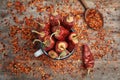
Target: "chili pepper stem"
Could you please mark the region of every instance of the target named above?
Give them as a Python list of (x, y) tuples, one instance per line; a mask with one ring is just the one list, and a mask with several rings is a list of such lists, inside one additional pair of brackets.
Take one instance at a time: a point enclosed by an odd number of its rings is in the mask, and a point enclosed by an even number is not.
[(42, 38), (43, 36), (44, 38), (45, 34), (44, 32), (41, 33), (37, 31), (33, 30), (32, 31), (32, 32), (37, 34), (41, 35)]
[(87, 74), (90, 75), (91, 68), (88, 68), (87, 70)]
[(51, 15), (55, 16), (58, 15), (57, 11), (55, 10), (53, 14)]
[(73, 38), (76, 39), (80, 36), (78, 35)]
[(73, 17), (72, 17), (69, 15), (67, 19), (67, 22), (73, 22)]
[(55, 32), (51, 34), (50, 38), (51, 40), (54, 35), (59, 33), (59, 30), (56, 30)]
[(52, 39), (52, 37), (57, 33), (55, 32), (51, 34), (50, 39)]
[(39, 42), (45, 44), (47, 42), (43, 42), (39, 39), (34, 39), (33, 44), (36, 42)]
[(55, 16), (58, 15), (57, 9), (58, 9), (57, 3), (55, 6), (54, 12), (51, 14)]
[[(64, 50), (66, 52), (70, 53), (68, 50), (62, 47)], [(60, 55), (59, 58), (61, 57)], [(66, 53), (66, 54), (67, 54), (68, 53)]]
[(42, 41), (38, 39), (34, 39), (33, 44), (36, 42), (39, 42), (42, 43), (40, 42), (44, 43)]
[(58, 19), (58, 26), (60, 26), (60, 21)]
[(65, 51), (69, 53), (70, 53), (68, 50), (62, 47), (64, 50)]
[(44, 24), (43, 24), (37, 21), (34, 22), (38, 23), (40, 26), (44, 27), (46, 25)]

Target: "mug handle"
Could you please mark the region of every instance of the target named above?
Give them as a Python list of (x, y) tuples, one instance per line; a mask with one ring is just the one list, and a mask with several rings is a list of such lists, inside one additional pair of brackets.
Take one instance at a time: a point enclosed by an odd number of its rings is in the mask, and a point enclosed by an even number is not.
[(40, 49), (38, 50), (34, 53), (35, 58), (36, 57), (38, 57), (42, 55), (43, 53), (42, 49)]

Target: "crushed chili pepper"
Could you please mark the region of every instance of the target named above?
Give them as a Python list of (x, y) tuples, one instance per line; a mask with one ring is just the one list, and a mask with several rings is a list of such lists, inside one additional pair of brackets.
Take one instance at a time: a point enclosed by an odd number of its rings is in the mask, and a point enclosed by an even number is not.
[(27, 66), (26, 67), (23, 63), (19, 62), (13, 61), (8, 65), (7, 69), (11, 70), (12, 72), (16, 74), (26, 72), (24, 73), (29, 73), (31, 71), (31, 67)]
[(90, 9), (88, 10), (87, 10), (85, 18), (86, 18), (86, 22), (88, 23), (89, 27), (94, 28), (92, 29), (98, 30), (102, 28), (103, 26), (103, 19), (101, 14), (94, 9)]
[(5, 47), (4, 43), (0, 42), (0, 52), (4, 52), (2, 51), (6, 49), (3, 48)]
[(13, 19), (15, 23), (19, 23), (19, 21), (18, 17), (14, 16), (13, 15)]
[(16, 1), (14, 2), (15, 8), (16, 10), (21, 13), (25, 11), (26, 10), (25, 7), (22, 2), (18, 1)]
[(8, 1), (7, 6), (8, 7), (10, 7), (14, 4), (12, 2)]
[(14, 52), (12, 53), (17, 53), (20, 49), (21, 48), (17, 46), (19, 46), (18, 42), (18, 38), (16, 37), (14, 37), (11, 42), (13, 46), (12, 47)]

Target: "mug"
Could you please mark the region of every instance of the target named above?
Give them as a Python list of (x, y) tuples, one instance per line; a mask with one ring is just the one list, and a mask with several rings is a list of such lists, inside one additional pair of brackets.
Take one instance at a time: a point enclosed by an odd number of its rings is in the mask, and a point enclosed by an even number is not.
[[(43, 48), (42, 43), (40, 43), (40, 49), (35, 52), (34, 55), (36, 57), (38, 57), (44, 54), (51, 58), (48, 54)], [(72, 55), (73, 54), (75, 49), (73, 49), (70, 53), (63, 57), (53, 58), (51, 59), (60, 60), (65, 59)]]

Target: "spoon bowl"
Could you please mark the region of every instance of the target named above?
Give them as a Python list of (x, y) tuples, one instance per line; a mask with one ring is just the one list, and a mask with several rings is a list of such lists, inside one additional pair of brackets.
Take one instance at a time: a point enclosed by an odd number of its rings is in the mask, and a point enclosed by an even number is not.
[(103, 16), (98, 10), (94, 9), (88, 7), (85, 1), (86, 0), (79, 0), (80, 2), (83, 6), (85, 10), (84, 14), (84, 18), (86, 22), (89, 27), (95, 30), (98, 30), (102, 28), (104, 24), (103, 23)]

